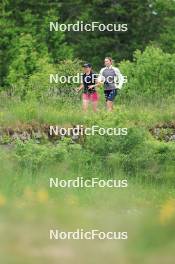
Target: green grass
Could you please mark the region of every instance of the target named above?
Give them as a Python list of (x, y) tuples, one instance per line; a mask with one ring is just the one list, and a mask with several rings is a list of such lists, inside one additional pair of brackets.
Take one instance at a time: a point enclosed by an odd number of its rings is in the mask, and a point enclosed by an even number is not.
[[(54, 152), (56, 146), (46, 143), (37, 145), (33, 142), (15, 146), (0, 146), (0, 251), (0, 262), (4, 264), (57, 263), (87, 263), (158, 264), (174, 264), (175, 237), (173, 233), (175, 216), (174, 166), (175, 156), (175, 147), (173, 142), (166, 143), (155, 140), (149, 132), (149, 128), (161, 123), (174, 120), (174, 102), (168, 98), (162, 102), (155, 104), (148, 102), (135, 102), (126, 103), (118, 102), (113, 113), (107, 113), (102, 102), (98, 114), (90, 112), (86, 114), (82, 113), (80, 102), (76, 105), (47, 102), (47, 104), (29, 101), (20, 103), (14, 100), (1, 100), (0, 119), (0, 125), (4, 127), (14, 127), (31, 122), (63, 125), (72, 124), (97, 125), (105, 127), (125, 127), (130, 128), (128, 136), (124, 139), (112, 137), (91, 137), (87, 138), (84, 145), (78, 148), (70, 146), (67, 141), (60, 142), (57, 147), (61, 152)], [(126, 241), (49, 241), (48, 232), (50, 228), (58, 228), (69, 231), (79, 228), (90, 229), (97, 229), (109, 231), (123, 230), (128, 232), (130, 238)], [(87, 179), (92, 177), (122, 179), (128, 179), (128, 188), (118, 189), (49, 189), (49, 177), (57, 177), (61, 179), (74, 179), (81, 176)]]
[(79, 101), (75, 103), (67, 103), (63, 104), (62, 102), (49, 100), (45, 103), (40, 103), (31, 101), (21, 102), (16, 99), (7, 100), (7, 99), (1, 98), (0, 103), (0, 125), (14, 125), (20, 122), (30, 122), (34, 121), (42, 123), (57, 124), (77, 123), (86, 124), (93, 124), (96, 122), (100, 122), (105, 125), (106, 124), (114, 125), (118, 124), (122, 124), (130, 127), (131, 126), (148, 126), (155, 125), (156, 123), (174, 120), (175, 111), (174, 110), (174, 98), (166, 99), (160, 102), (158, 101), (156, 105), (148, 101), (144, 102), (143, 100), (139, 102), (135, 101), (123, 104), (121, 102), (115, 105), (115, 109), (113, 113), (107, 113), (104, 106), (104, 101), (103, 99), (99, 106), (99, 111), (96, 115), (90, 111), (90, 113), (84, 114), (81, 109), (81, 105)]

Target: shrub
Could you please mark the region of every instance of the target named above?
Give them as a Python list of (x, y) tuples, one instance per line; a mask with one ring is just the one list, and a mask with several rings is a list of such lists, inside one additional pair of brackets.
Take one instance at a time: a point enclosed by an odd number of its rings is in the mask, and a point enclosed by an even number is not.
[(122, 97), (132, 99), (136, 97), (144, 97), (150, 99), (155, 99), (160, 98), (167, 97), (174, 94), (175, 92), (174, 86), (175, 82), (174, 68), (175, 66), (175, 54), (171, 54), (165, 53), (160, 49), (152, 46), (148, 46), (142, 54), (138, 49), (134, 54), (134, 61), (132, 62), (128, 61), (124, 61), (120, 63), (120, 67), (123, 74), (127, 76), (129, 82), (125, 86), (121, 93)]
[(22, 168), (28, 169), (34, 172), (43, 166), (46, 166), (48, 163), (56, 161), (62, 161), (64, 158), (66, 154), (66, 147), (63, 143), (63, 145), (60, 144), (53, 147), (54, 146), (36, 144), (33, 140), (31, 140), (25, 143), (18, 141), (16, 142), (15, 151), (15, 155), (19, 162)]
[[(49, 95), (53, 97), (56, 97), (62, 99), (62, 102), (71, 98), (77, 98), (77, 95), (74, 89), (80, 85), (80, 83), (74, 83), (72, 79), (73, 76), (80, 76), (81, 70), (82, 72), (81, 65), (81, 61), (77, 60), (68, 60), (62, 61), (55, 65), (56, 71), (59, 77), (64, 76), (67, 81), (67, 77), (71, 77), (69, 82), (65, 81), (67, 82), (62, 83), (59, 81), (58, 83), (50, 85), (50, 91)], [(49, 72), (52, 73), (54, 72)], [(64, 81), (63, 79), (62, 82)]]

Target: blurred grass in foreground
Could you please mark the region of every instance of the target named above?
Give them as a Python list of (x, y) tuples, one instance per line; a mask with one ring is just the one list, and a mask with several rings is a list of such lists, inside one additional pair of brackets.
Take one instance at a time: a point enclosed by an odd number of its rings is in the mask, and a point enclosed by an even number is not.
[[(173, 231), (175, 227), (174, 155), (174, 143), (159, 142), (150, 135), (148, 131), (149, 127), (159, 122), (172, 121), (174, 117), (174, 102), (170, 100), (157, 105), (149, 104), (122, 104), (116, 105), (115, 112), (108, 114), (100, 105), (101, 113), (83, 115), (76, 107), (69, 105), (64, 106), (48, 103), (47, 106), (33, 102), (25, 102), (18, 104), (18, 102), (1, 102), (0, 126), (15, 126), (20, 122), (24, 123), (35, 121), (41, 123), (52, 123), (64, 125), (70, 122), (84, 124), (88, 126), (96, 124), (106, 127), (122, 126), (131, 128), (128, 139), (120, 140), (113, 138), (97, 137), (89, 138), (83, 146), (71, 147), (64, 141), (58, 144), (58, 154), (49, 156), (53, 147), (49, 144), (36, 147), (34, 142), (13, 146), (5, 145), (0, 147), (0, 264), (41, 264), (56, 263), (87, 264), (106, 263), (137, 264), (175, 264), (175, 236)], [(58, 229), (65, 231), (73, 231), (79, 228), (84, 228), (84, 230), (97, 229), (104, 231), (128, 231), (129, 240), (119, 241), (49, 241), (49, 229)], [(129, 187), (125, 189), (49, 189), (49, 177), (59, 177), (59, 179), (74, 179), (81, 176), (87, 179), (92, 177), (120, 179), (128, 179)]]

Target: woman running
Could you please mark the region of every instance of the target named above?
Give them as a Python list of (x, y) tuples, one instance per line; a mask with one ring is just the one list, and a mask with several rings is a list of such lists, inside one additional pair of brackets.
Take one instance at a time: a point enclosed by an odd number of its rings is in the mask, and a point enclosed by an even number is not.
[(113, 111), (113, 102), (116, 96), (119, 89), (121, 89), (124, 82), (124, 78), (119, 69), (113, 66), (112, 58), (110, 57), (106, 57), (104, 61), (105, 67), (101, 69), (100, 73), (98, 77), (98, 82), (99, 84), (102, 83), (104, 84), (104, 93), (106, 101), (107, 110), (109, 111)]
[(92, 65), (89, 63), (87, 63), (83, 65), (83, 71), (84, 71), (82, 83), (78, 89), (77, 88), (77, 92), (78, 92), (83, 89), (82, 99), (83, 103), (83, 111), (87, 112), (89, 103), (90, 101), (92, 103), (93, 111), (96, 112), (99, 98), (99, 96), (96, 91), (97, 81), (98, 76), (92, 70)]

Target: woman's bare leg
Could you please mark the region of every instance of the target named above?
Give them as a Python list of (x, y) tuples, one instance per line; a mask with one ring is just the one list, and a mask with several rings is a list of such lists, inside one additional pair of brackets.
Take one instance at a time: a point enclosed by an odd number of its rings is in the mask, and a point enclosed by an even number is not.
[(107, 109), (110, 113), (113, 109), (113, 102), (108, 100), (107, 101), (106, 103)]
[(89, 101), (87, 100), (83, 100), (83, 110), (85, 113), (88, 109)]
[(98, 101), (93, 101), (92, 103), (93, 111), (96, 112), (97, 112), (97, 109)]

